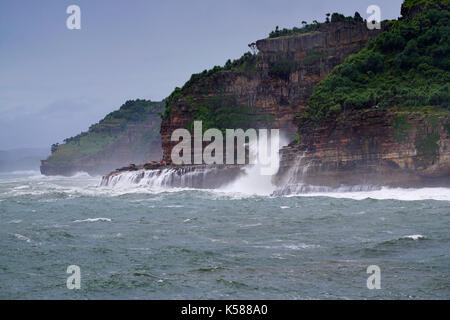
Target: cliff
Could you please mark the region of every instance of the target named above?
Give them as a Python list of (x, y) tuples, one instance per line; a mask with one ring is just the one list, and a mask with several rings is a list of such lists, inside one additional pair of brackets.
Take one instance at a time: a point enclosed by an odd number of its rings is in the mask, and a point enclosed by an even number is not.
[(416, 1), (416, 7), (408, 0), (401, 11), (405, 13), (404, 19), (390, 23), (389, 29), (370, 42), (363, 50), (349, 58), (316, 87), (305, 110), (296, 116), (297, 140), (281, 151), (281, 167), (276, 179), (280, 194), (300, 192), (319, 186), (339, 187), (343, 185), (352, 186), (382, 185), (397, 186), (450, 186), (450, 142), (449, 138), (450, 124), (450, 63), (450, 47), (447, 40), (450, 36), (448, 26), (450, 17), (448, 1)]
[[(121, 176), (131, 171), (134, 178), (140, 183), (145, 176), (147, 185), (152, 185), (152, 175), (157, 174), (157, 181), (172, 181), (177, 186), (191, 183), (191, 176), (200, 177), (211, 168), (203, 166), (171, 166), (171, 151), (176, 142), (170, 141), (173, 131), (182, 127), (191, 131), (195, 120), (203, 120), (203, 129), (264, 128), (280, 128), (295, 140), (280, 151), (281, 159), (279, 173), (272, 179), (279, 189), (274, 194), (287, 194), (312, 190), (343, 187), (362, 188), (377, 186), (450, 186), (450, 65), (449, 0), (406, 0), (402, 8), (403, 17), (399, 20), (382, 22), (382, 30), (370, 31), (357, 13), (353, 18), (336, 14), (326, 23), (310, 25), (303, 28), (276, 30), (267, 38), (250, 45), (255, 54), (248, 53), (239, 59), (193, 76), (182, 88), (178, 88), (169, 96), (161, 127), (163, 158), (161, 163), (137, 168), (133, 166), (115, 172), (104, 178), (106, 184), (119, 181)], [(221, 174), (220, 184), (226, 183), (227, 174)], [(194, 186), (205, 186), (199, 179)]]
[(161, 120), (160, 115), (164, 109), (165, 102), (152, 102), (144, 100), (126, 101), (126, 103), (118, 110), (111, 113), (98, 123), (90, 127), (88, 131), (74, 137), (66, 139), (64, 144), (56, 144), (52, 146), (52, 155), (41, 162), (41, 173), (47, 175), (60, 175), (69, 176), (79, 172), (86, 172), (92, 175), (101, 175), (115, 169), (131, 163), (142, 163), (152, 160), (159, 160), (162, 154), (159, 131)]
[(302, 137), (301, 143), (293, 143), (281, 150), (280, 168), (276, 180), (278, 187), (277, 194), (287, 194), (311, 190), (318, 186), (337, 188), (344, 186), (359, 186), (363, 188), (369, 186), (448, 186), (450, 181), (450, 116), (432, 112), (424, 113), (389, 110), (368, 109), (341, 115), (323, 121), (320, 125), (303, 123), (298, 134)]
[(296, 127), (292, 122), (294, 115), (306, 108), (306, 102), (312, 93), (315, 85), (329, 74), (333, 68), (342, 63), (348, 56), (361, 50), (368, 40), (379, 34), (378, 30), (370, 31), (362, 21), (334, 21), (318, 25), (314, 32), (294, 34), (282, 37), (265, 39), (256, 42), (259, 53), (254, 55), (248, 54), (232, 63), (228, 61), (224, 68), (218, 67), (194, 76), (182, 89), (178, 89), (169, 97), (167, 111), (161, 126), (161, 135), (164, 161), (171, 163), (171, 150), (176, 143), (169, 141), (174, 130), (181, 128), (191, 129), (193, 120), (202, 120), (205, 128), (217, 128), (221, 129), (232, 128), (281, 128), (292, 137), (295, 133)]

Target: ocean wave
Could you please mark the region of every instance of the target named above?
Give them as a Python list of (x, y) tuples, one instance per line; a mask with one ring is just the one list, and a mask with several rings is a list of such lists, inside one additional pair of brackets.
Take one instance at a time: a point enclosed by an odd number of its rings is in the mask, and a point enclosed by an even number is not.
[(377, 243), (374, 247), (370, 248), (365, 248), (365, 250), (370, 251), (385, 250), (389, 250), (389, 248), (394, 248), (399, 246), (401, 247), (417, 241), (425, 240), (429, 240), (426, 236), (419, 234), (415, 234), (413, 235), (399, 236), (399, 237), (392, 239), (381, 241)]
[(80, 220), (75, 220), (74, 223), (91, 222), (111, 222), (113, 221), (109, 218), (90, 218), (86, 219)]
[(426, 200), (450, 201), (450, 188), (396, 188), (382, 187), (378, 190), (345, 192), (341, 191), (319, 192), (305, 193), (301, 194), (289, 195), (285, 197), (321, 197), (342, 198), (356, 200), (365, 200), (369, 199), (382, 200), (417, 201)]
[(29, 238), (23, 235), (17, 233), (13, 235), (15, 236), (15, 237), (20, 240), (24, 241), (28, 243), (32, 242), (33, 241)]
[(273, 246), (269, 245), (258, 245), (254, 246), (255, 248), (270, 249), (286, 249), (296, 251), (300, 250), (309, 249), (320, 248), (320, 245), (307, 244), (303, 243), (295, 244), (290, 243), (292, 244), (285, 244)]
[(418, 240), (422, 240), (426, 239), (426, 237), (422, 235), (418, 234), (414, 235), (408, 235), (401, 238), (404, 239)]
[[(93, 197), (117, 197), (132, 194), (149, 194), (153, 195), (189, 192), (196, 192), (198, 197), (206, 197), (213, 200), (220, 199), (226, 199), (237, 200), (249, 198), (270, 197), (267, 192), (259, 195), (251, 192), (246, 193), (229, 188), (213, 189), (203, 189), (144, 186), (136, 184), (109, 186), (101, 186), (101, 178), (93, 177), (82, 171), (71, 177), (53, 176), (45, 176), (36, 171), (21, 171), (22, 177), (18, 171), (16, 176), (2, 176), (1, 182), (6, 188), (0, 191), (3, 196), (34, 196), (53, 195), (58, 198), (65, 197), (75, 198), (84, 196)], [(282, 196), (285, 197), (319, 197), (342, 198), (356, 200), (364, 200), (368, 199), (385, 200), (417, 201), (424, 200), (450, 201), (450, 188), (396, 188), (369, 186), (362, 188), (339, 188), (333, 190), (329, 188), (313, 189), (309, 192)], [(281, 209), (288, 209), (288, 206), (282, 206)]]
[(6, 172), (0, 172), (0, 175), (40, 175), (40, 171), (36, 170), (16, 170), (18, 171)]
[(18, 186), (13, 188), (15, 190), (19, 190), (28, 189), (31, 187), (28, 185), (20, 185), (22, 186)]

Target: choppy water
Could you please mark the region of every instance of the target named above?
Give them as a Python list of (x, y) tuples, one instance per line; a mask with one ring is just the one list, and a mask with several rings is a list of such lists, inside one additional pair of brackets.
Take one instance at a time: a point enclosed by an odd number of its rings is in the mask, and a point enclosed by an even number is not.
[[(124, 188), (98, 187), (100, 179), (81, 174), (72, 178), (44, 177), (35, 172), (0, 174), (0, 299), (58, 298), (69, 299), (119, 298), (132, 299), (349, 299), (384, 298), (395, 299), (450, 298), (450, 189), (386, 189), (364, 192), (311, 194), (289, 197), (252, 196), (226, 191), (172, 190), (151, 190), (142, 186)], [(81, 269), (81, 290), (67, 290), (66, 284), (68, 265), (78, 265)], [(368, 290), (366, 268), (377, 264), (381, 270), (381, 290)]]

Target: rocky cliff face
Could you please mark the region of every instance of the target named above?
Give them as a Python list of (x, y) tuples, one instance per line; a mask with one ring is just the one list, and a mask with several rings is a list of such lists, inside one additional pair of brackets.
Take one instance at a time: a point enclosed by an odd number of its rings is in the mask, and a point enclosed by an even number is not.
[[(365, 24), (353, 22), (336, 22), (324, 24), (315, 32), (278, 38), (261, 40), (256, 43), (260, 51), (253, 66), (244, 70), (229, 70), (217, 72), (212, 76), (203, 78), (181, 92), (178, 98), (172, 101), (169, 107), (170, 112), (167, 118), (163, 120), (161, 127), (161, 133), (163, 152), (163, 158), (167, 163), (171, 163), (171, 150), (176, 143), (170, 141), (172, 133), (175, 129), (186, 128), (195, 120), (195, 114), (203, 106), (212, 109), (219, 107), (224, 104), (232, 104), (242, 109), (253, 122), (246, 121), (249, 127), (260, 128), (280, 128), (293, 135), (297, 129), (292, 120), (295, 114), (302, 111), (316, 84), (327, 76), (333, 68), (341, 63), (350, 55), (359, 51), (368, 40), (376, 36), (380, 31), (369, 31)], [(264, 123), (254, 119), (265, 119)]]
[(159, 116), (154, 116), (141, 123), (132, 123), (128, 125), (124, 133), (115, 141), (100, 151), (93, 154), (85, 155), (78, 155), (68, 160), (63, 161), (43, 160), (41, 164), (41, 173), (45, 175), (57, 175), (70, 176), (78, 172), (86, 172), (91, 175), (102, 175), (128, 164), (143, 163), (153, 160), (158, 160), (162, 157), (160, 139), (149, 139), (149, 133), (160, 127), (160, 121)]
[(275, 181), (279, 187), (278, 194), (287, 194), (311, 190), (312, 186), (328, 186), (334, 188), (345, 186), (387, 185), (392, 186), (431, 186), (448, 185), (450, 181), (450, 117), (445, 115), (390, 111), (372, 109), (343, 114), (316, 125), (309, 123), (302, 123), (299, 127), (299, 133), (302, 138), (299, 144), (293, 143), (281, 151), (280, 169)]

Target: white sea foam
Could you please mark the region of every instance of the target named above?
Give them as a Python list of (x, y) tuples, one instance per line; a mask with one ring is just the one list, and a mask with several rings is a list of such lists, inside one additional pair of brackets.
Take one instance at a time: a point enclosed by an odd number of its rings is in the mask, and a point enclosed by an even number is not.
[(309, 197), (320, 196), (338, 198), (344, 198), (356, 200), (374, 199), (379, 200), (395, 200), (408, 201), (431, 200), (450, 201), (450, 188), (396, 188), (382, 187), (380, 190), (347, 192), (338, 191), (303, 193), (304, 194), (291, 195), (288, 197), (297, 196)]
[(414, 235), (410, 235), (402, 237), (405, 239), (420, 240), (425, 239), (426, 237), (422, 235), (418, 234)]
[(74, 223), (89, 222), (111, 222), (112, 220), (108, 218), (87, 218), (89, 219), (79, 220), (75, 220)]
[(19, 186), (12, 188), (15, 190), (19, 190), (28, 189), (31, 187), (28, 185), (21, 185), (23, 186)]
[(14, 234), (15, 237), (20, 240), (25, 241), (28, 243), (30, 243), (32, 240), (29, 238), (23, 235), (19, 234)]
[(6, 172), (2, 172), (3, 175), (8, 175), (6, 174), (13, 175), (40, 175), (40, 172), (36, 170), (16, 170), (18, 171)]
[(317, 245), (310, 245), (302, 243), (298, 244), (289, 244), (283, 245), (283, 247), (292, 250), (296, 250), (307, 249), (320, 247)]
[[(101, 179), (97, 177), (92, 177), (85, 173), (79, 173), (72, 177), (66, 177), (54, 176), (50, 177), (44, 176), (35, 171), (21, 172), (15, 178), (11, 174), (0, 177), (0, 183), (15, 183), (16, 187), (8, 187), (0, 191), (0, 195), (10, 197), (29, 195), (36, 196), (50, 194), (64, 194), (69, 197), (96, 196), (114, 197), (129, 194), (155, 194), (174, 193), (198, 190), (191, 188), (174, 188), (165, 185), (163, 177), (157, 177), (162, 181), (148, 182), (135, 184), (129, 181), (135, 173), (125, 174), (117, 185), (107, 186), (100, 186)], [(450, 188), (400, 188), (378, 187), (363, 186), (365, 188), (343, 187), (334, 190), (326, 187), (311, 187), (310, 192), (290, 195), (286, 197), (322, 197), (343, 198), (357, 200), (363, 200), (367, 199), (412, 201), (429, 200), (450, 201)], [(239, 179), (227, 187), (215, 190), (207, 189), (201, 190), (208, 198), (216, 199), (223, 198), (239, 199), (257, 196), (268, 196), (276, 189), (270, 179), (266, 179), (260, 175), (259, 169), (248, 167), (247, 171), (248, 175)], [(44, 201), (52, 201), (51, 198)], [(284, 206), (280, 209), (288, 209)]]

